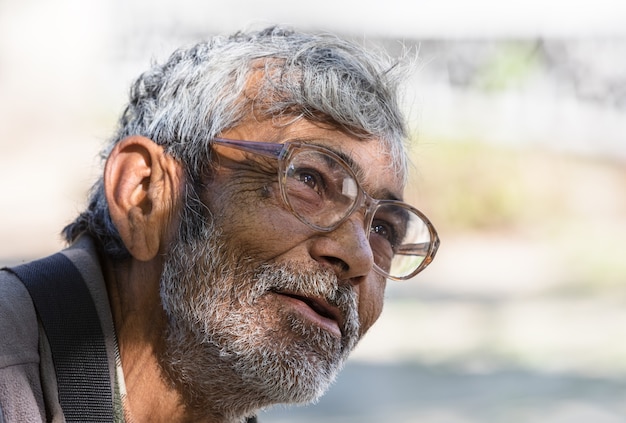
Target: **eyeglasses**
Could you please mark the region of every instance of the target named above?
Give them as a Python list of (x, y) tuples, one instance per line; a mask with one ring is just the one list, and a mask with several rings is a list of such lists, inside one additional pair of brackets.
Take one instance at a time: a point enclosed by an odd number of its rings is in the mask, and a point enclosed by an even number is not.
[(431, 264), (439, 245), (439, 238), (431, 222), (417, 209), (401, 201), (374, 199), (362, 189), (353, 170), (339, 155), (324, 147), (297, 142), (275, 143), (213, 138), (212, 143), (279, 160), (278, 179), (283, 201), (289, 210), (301, 221), (317, 231), (328, 232), (334, 230), (359, 209), (365, 207), (365, 228), (373, 255), (375, 271), (387, 278), (395, 280), (408, 280)]

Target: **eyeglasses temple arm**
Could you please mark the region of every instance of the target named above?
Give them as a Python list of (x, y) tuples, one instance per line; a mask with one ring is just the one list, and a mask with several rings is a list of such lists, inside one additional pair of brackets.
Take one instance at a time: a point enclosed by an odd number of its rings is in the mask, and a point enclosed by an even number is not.
[(222, 145), (244, 151), (258, 154), (274, 158), (279, 158), (285, 147), (285, 144), (256, 141), (248, 141), (229, 139), (216, 137), (211, 140), (214, 144)]
[(396, 254), (406, 255), (427, 256), (432, 248), (432, 242), (425, 242), (421, 243), (405, 244), (397, 247)]

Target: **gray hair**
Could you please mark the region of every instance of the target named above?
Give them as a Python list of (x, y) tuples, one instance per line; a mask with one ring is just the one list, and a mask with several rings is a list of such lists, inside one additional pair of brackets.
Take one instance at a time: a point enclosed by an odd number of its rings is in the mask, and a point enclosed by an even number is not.
[[(386, 54), (371, 52), (357, 44), (326, 34), (305, 34), (278, 27), (272, 27), (256, 32), (240, 32), (228, 37), (218, 36), (208, 41), (174, 52), (163, 65), (155, 65), (136, 80), (131, 89), (129, 102), (119, 121), (118, 129), (101, 155), (105, 159), (118, 141), (132, 135), (140, 135), (151, 139), (182, 163), (189, 177), (195, 181), (210, 164), (211, 139), (226, 129), (232, 128), (253, 113), (264, 118), (289, 117), (293, 120), (301, 118), (326, 124), (364, 139), (379, 139), (394, 164), (394, 171), (405, 178), (407, 169), (407, 155), (404, 143), (408, 132), (399, 106), (398, 91), (403, 69)], [(69, 243), (87, 231), (99, 241), (105, 253), (115, 259), (128, 258), (128, 252), (110, 218), (101, 177), (93, 186), (87, 209), (62, 231)], [(250, 90), (251, 76), (261, 76)]]

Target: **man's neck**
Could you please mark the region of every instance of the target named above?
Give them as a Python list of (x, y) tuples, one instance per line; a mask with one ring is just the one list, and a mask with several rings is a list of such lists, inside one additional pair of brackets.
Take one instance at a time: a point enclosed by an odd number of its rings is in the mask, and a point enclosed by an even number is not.
[(159, 349), (163, 347), (163, 338), (165, 329), (165, 316), (159, 297), (160, 264), (155, 262), (140, 262), (131, 259), (122, 263), (105, 263), (105, 276), (119, 348), (125, 384), (127, 393), (124, 405), (127, 420), (137, 422), (149, 421), (154, 422), (182, 422), (188, 420), (179, 393), (166, 382), (158, 362)]
[(128, 422), (173, 422), (239, 423), (244, 420), (237, 418), (226, 418), (221, 414), (211, 413), (210, 407), (204, 408), (201, 417), (186, 408), (180, 391), (165, 374), (159, 359), (164, 354), (167, 319), (161, 303), (159, 289), (162, 266), (160, 261), (143, 262), (132, 260), (121, 263), (107, 263), (103, 266), (119, 348), (125, 384), (127, 393), (124, 408)]

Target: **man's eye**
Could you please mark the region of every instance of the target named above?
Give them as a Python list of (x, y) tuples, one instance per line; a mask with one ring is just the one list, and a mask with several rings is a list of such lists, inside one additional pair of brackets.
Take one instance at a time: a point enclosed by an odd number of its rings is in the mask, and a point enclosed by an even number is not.
[(371, 232), (381, 238), (388, 242), (392, 247), (392, 248), (396, 245), (397, 241), (397, 236), (396, 232), (393, 227), (389, 224), (381, 221), (376, 221), (372, 223)]
[(324, 189), (324, 185), (323, 181), (321, 177), (317, 172), (307, 170), (303, 170), (298, 172), (296, 176), (297, 180), (304, 184), (311, 189), (319, 193), (321, 193)]
[(301, 173), (298, 177), (300, 181), (312, 188), (314, 189), (317, 185), (317, 182), (315, 178), (311, 174)]

